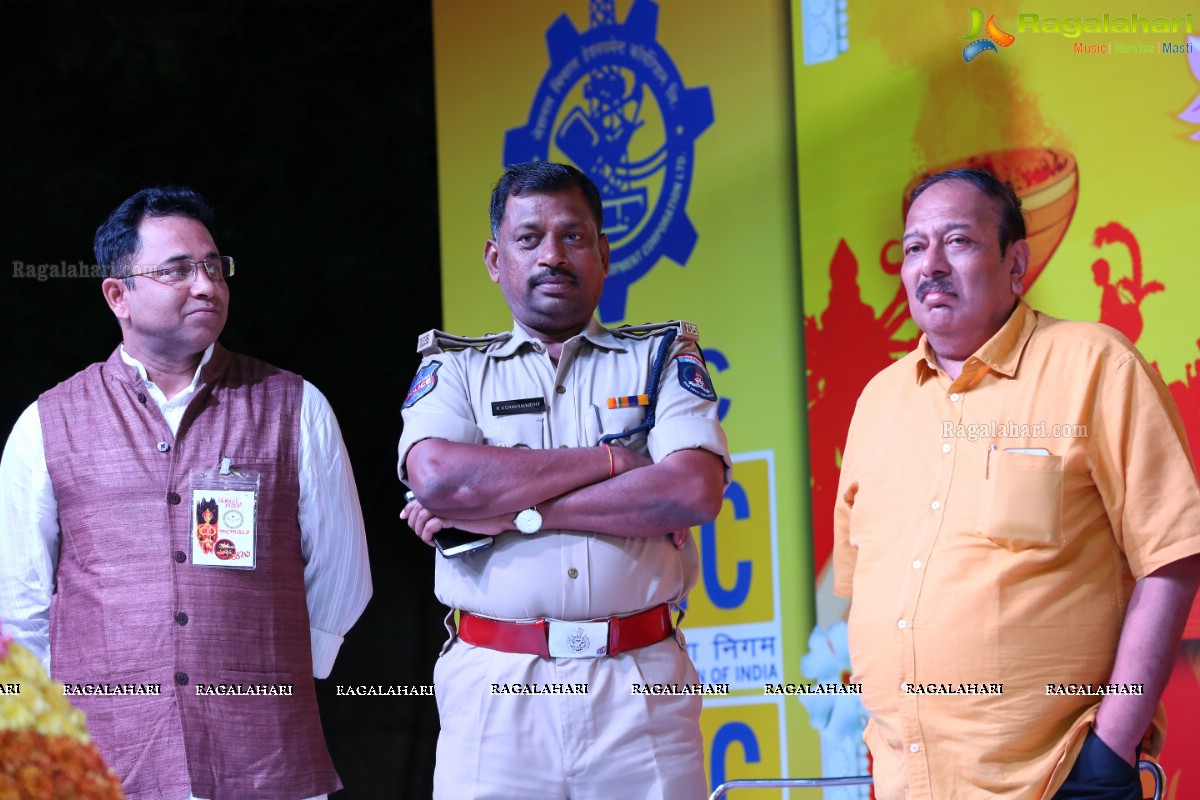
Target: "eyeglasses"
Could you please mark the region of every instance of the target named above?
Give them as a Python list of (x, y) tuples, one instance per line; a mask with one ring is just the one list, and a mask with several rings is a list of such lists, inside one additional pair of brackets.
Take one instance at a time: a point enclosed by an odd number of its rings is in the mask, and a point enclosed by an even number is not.
[(194, 279), (198, 267), (202, 265), (208, 277), (215, 282), (223, 281), (233, 276), (235, 269), (235, 260), (228, 256), (219, 256), (197, 261), (182, 259), (170, 262), (166, 265), (158, 265), (153, 269), (143, 272), (126, 274), (125, 278), (144, 276), (169, 286), (180, 286), (190, 284)]

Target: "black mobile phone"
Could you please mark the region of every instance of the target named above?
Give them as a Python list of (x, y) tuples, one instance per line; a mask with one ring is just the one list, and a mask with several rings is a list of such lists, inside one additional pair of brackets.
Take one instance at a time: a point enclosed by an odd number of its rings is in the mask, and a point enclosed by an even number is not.
[(494, 538), (488, 535), (472, 533), (451, 528), (439, 531), (434, 537), (434, 543), (438, 551), (446, 558), (454, 558), (491, 547), (494, 543)]
[[(494, 543), (494, 538), (488, 535), (472, 533), (457, 529), (449, 528), (438, 532), (434, 537), (434, 545), (442, 556), (449, 558), (455, 558), (475, 551), (490, 548)], [(405, 502), (411, 502), (414, 498), (414, 494), (408, 490), (405, 494)]]

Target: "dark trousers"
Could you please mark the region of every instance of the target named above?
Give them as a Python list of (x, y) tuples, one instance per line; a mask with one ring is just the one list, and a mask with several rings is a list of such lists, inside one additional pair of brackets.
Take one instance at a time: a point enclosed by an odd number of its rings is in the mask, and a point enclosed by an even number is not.
[(1139, 769), (1129, 764), (1107, 746), (1094, 732), (1089, 730), (1081, 751), (1065, 782), (1056, 794), (1053, 800), (1143, 800)]

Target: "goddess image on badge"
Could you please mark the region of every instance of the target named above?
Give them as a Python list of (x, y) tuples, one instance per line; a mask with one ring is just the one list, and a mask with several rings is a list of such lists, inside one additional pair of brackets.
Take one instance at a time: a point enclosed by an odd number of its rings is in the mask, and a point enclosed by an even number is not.
[(218, 559), (225, 560), (231, 560), (237, 555), (234, 543), (228, 539), (221, 539), (215, 542), (215, 554)]
[(219, 509), (215, 499), (202, 500), (197, 505), (197, 520), (196, 535), (199, 545), (206, 554), (212, 553), (218, 532), (218, 519)]

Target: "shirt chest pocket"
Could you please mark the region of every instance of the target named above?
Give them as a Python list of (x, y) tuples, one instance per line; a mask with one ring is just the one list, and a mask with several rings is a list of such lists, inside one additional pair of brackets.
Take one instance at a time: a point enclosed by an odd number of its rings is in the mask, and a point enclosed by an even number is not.
[(503, 417), (495, 417), (483, 423), (482, 428), (484, 443), (492, 446), (521, 447), (532, 449), (544, 449), (544, 414), (530, 415), (524, 414)]
[[(597, 408), (594, 413), (585, 418), (585, 431), (586, 441), (591, 445), (599, 444), (602, 437), (632, 431), (644, 423), (646, 411), (645, 407), (627, 407), (629, 408), (606, 409)], [(609, 444), (623, 446), (642, 453), (646, 450), (647, 431), (637, 431), (637, 432), (609, 441)]]
[(1063, 506), (1064, 466), (1062, 456), (1016, 453), (994, 450), (989, 452), (984, 492), (981, 500), (980, 533), (999, 544), (1016, 549), (1031, 547), (1059, 547), (1063, 539)]

